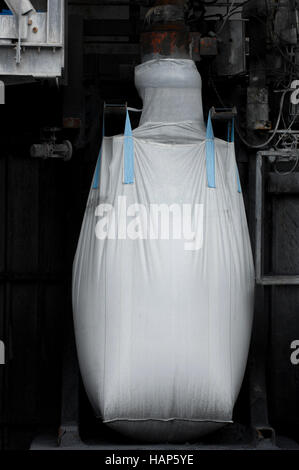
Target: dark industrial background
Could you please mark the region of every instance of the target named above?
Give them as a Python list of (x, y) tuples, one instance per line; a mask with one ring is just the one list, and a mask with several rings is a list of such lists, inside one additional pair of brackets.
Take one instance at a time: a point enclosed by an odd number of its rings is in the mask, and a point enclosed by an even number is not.
[[(100, 146), (104, 102), (124, 104), (140, 108), (142, 104), (134, 87), (134, 67), (140, 63), (140, 32), (145, 29), (144, 15), (154, 3), (150, 0), (69, 0), (67, 4), (67, 60), (62, 80), (33, 80), (6, 86), (6, 104), (1, 106), (0, 197), (0, 337), (6, 344), (6, 366), (0, 366), (0, 449), (26, 449), (37, 434), (51, 432), (61, 437), (71, 429), (71, 435), (78, 422), (81, 437), (119, 441), (124, 440), (96, 423), (77, 373), (72, 338), (71, 282), (72, 264), (89, 189)], [(297, 38), (281, 36), (293, 28), (296, 15), (297, 1), (262, 1), (247, 1), (234, 28), (226, 22), (219, 37), (213, 35), (230, 5), (222, 1), (189, 1), (189, 27), (198, 46), (193, 55), (203, 80), (203, 99), (205, 118), (211, 106), (238, 108), (237, 124), (239, 133), (252, 143), (257, 144), (266, 140), (279, 112), (280, 95), (273, 91), (288, 88), (290, 81), (298, 76), (299, 59)], [(255, 317), (250, 357), (241, 393), (235, 409), (235, 424), (228, 442), (251, 439), (275, 441), (275, 435), (285, 436), (299, 442), (299, 365), (293, 365), (290, 360), (292, 341), (299, 339), (299, 285), (257, 283)], [(263, 215), (264, 240), (262, 251), (264, 274), (282, 276), (299, 275), (299, 179), (297, 165), (290, 159), (278, 163), (282, 177), (272, 161), (266, 163), (265, 200)], [(256, 217), (256, 150), (244, 145), (236, 132), (236, 151), (253, 247), (255, 249)], [(41, 140), (46, 128), (55, 128), (58, 139), (67, 139), (73, 144), (73, 155), (70, 161), (30, 157), (30, 147)], [(298, 129), (297, 112), (286, 97), (283, 110), (285, 122), (279, 127), (286, 130), (292, 121), (292, 130)], [(125, 116), (121, 114), (107, 118), (107, 136), (122, 132)], [(218, 121), (215, 130), (217, 136), (226, 138), (226, 122)], [(215, 444), (224, 437), (221, 432), (202, 441)], [(132, 125), (137, 127), (139, 115), (132, 113)], [(229, 60), (233, 48), (237, 51), (235, 63)], [(36, 8), (43, 8), (45, 2), (31, 1)], [(6, 4), (0, 1), (0, 11)]]

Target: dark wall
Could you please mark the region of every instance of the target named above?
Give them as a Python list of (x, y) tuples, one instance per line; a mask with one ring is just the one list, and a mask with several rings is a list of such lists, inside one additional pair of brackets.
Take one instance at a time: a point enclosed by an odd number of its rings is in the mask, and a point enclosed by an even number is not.
[[(33, 159), (29, 154), (30, 144), (40, 142), (39, 129), (45, 125), (61, 123), (61, 112), (62, 92), (44, 83), (12, 87), (7, 90), (6, 105), (2, 114), (1, 133), (0, 178), (1, 182), (0, 215), (1, 224), (0, 229), (0, 337), (5, 339), (7, 364), (0, 368), (2, 417), (1, 426), (2, 445), (9, 447), (18, 446), (18, 433), (35, 431), (39, 425), (58, 427), (60, 417), (61, 371), (61, 355), (64, 341), (62, 333), (66, 317), (71, 314), (71, 267), (96, 154), (91, 155), (87, 144), (86, 152), (89, 158), (84, 158), (84, 152), (76, 151), (71, 162)], [(26, 444), (23, 438), (22, 447)]]
[[(0, 425), (1, 447), (14, 449), (28, 447), (33, 436), (43, 428), (58, 431), (61, 411), (61, 381), (63, 352), (72, 313), (71, 298), (71, 283), (72, 265), (93, 173), (97, 159), (101, 138), (103, 102), (112, 98), (121, 104), (127, 100), (134, 105), (141, 105), (132, 81), (124, 81), (115, 87), (115, 83), (105, 82), (100, 87), (98, 74), (81, 76), (82, 104), (80, 129), (62, 129), (63, 118), (68, 112), (69, 93), (66, 87), (59, 87), (48, 81), (7, 87), (6, 94), (6, 104), (2, 113), (0, 130), (1, 142), (0, 165), (0, 338), (6, 342), (6, 365), (0, 367)], [(60, 126), (62, 130), (56, 134), (59, 140), (68, 139), (73, 143), (74, 151), (71, 161), (33, 159), (30, 155), (30, 145), (41, 142), (41, 129), (51, 126)], [(106, 127), (107, 136), (122, 132), (125, 116), (112, 120), (107, 118)], [(131, 117), (133, 126), (137, 126), (139, 115)], [(82, 390), (84, 406), (88, 407)]]
[[(72, 264), (89, 189), (101, 139), (101, 122), (103, 99), (121, 102), (127, 101), (132, 105), (141, 106), (132, 80), (116, 84), (104, 82), (98, 84), (98, 76), (94, 73), (95, 79), (83, 79), (82, 86), (84, 98), (82, 130), (63, 130), (57, 134), (60, 139), (70, 138), (74, 145), (74, 154), (71, 161), (32, 159), (29, 150), (31, 144), (40, 142), (40, 130), (46, 126), (61, 125), (65, 103), (65, 90), (47, 82), (14, 86), (7, 88), (6, 104), (1, 124), (0, 185), (0, 294), (0, 337), (5, 339), (8, 363), (0, 369), (1, 430), (2, 447), (10, 449), (28, 448), (33, 437), (43, 429), (57, 431), (60, 424), (63, 352), (72, 313), (71, 304), (71, 276)], [(83, 433), (104, 432), (96, 424), (84, 391), (81, 386), (80, 413)], [(248, 388), (245, 384), (236, 409), (236, 420), (248, 422)], [(108, 118), (106, 124), (107, 135), (122, 132), (122, 119)], [(205, 111), (213, 100), (211, 93), (205, 93)], [(133, 128), (138, 124), (138, 115), (132, 115)], [(226, 135), (226, 127), (220, 126), (218, 132)], [(89, 60), (89, 69), (97, 65)]]
[[(117, 20), (113, 20), (114, 11), (109, 5), (104, 16), (107, 20), (106, 26), (91, 17), (94, 6), (85, 7), (85, 17), (78, 17), (79, 0), (73, 0), (69, 21), (68, 88), (57, 88), (54, 84), (43, 82), (7, 87), (6, 106), (1, 108), (0, 195), (0, 338), (5, 340), (7, 364), (0, 367), (0, 434), (2, 447), (14, 449), (28, 447), (33, 436), (42, 428), (57, 430), (60, 423), (62, 358), (71, 312), (71, 270), (84, 210), (101, 140), (103, 101), (141, 106), (133, 81), (134, 66), (139, 62), (138, 49), (138, 38), (131, 29), (128, 6), (127, 21), (130, 35), (127, 42), (112, 41), (120, 35)], [(267, 371), (267, 387), (271, 424), (292, 436), (298, 436), (298, 395), (299, 385), (297, 369), (289, 363), (289, 343), (298, 336), (298, 287), (266, 288), (267, 302), (259, 304), (250, 361), (261, 366), (258, 372), (264, 380)], [(298, 273), (298, 197), (285, 197), (276, 199), (265, 221), (270, 235), (266, 242), (273, 247), (270, 256), (274, 273)], [(59, 137), (71, 140), (74, 146), (74, 155), (70, 162), (32, 159), (29, 154), (30, 145), (41, 141), (40, 130), (46, 126), (62, 126), (62, 117), (80, 117), (81, 129), (64, 129)], [(203, 60), (199, 65), (203, 80), (203, 98), (206, 117), (210, 106), (223, 106), (220, 97), (224, 97), (226, 106), (237, 104), (240, 112), (239, 121), (243, 131), (245, 122), (246, 84), (244, 80), (216, 80), (211, 84), (209, 63)], [(249, 160), (253, 169), (255, 154), (242, 147), (237, 138), (236, 147), (245, 203), (248, 209), (251, 232), (254, 233), (254, 174), (249, 172)], [(235, 412), (235, 420), (249, 424), (252, 409), (249, 404), (250, 390), (261, 385), (251, 377), (246, 376)], [(81, 421), (86, 429), (97, 429), (85, 393), (81, 387)], [(106, 123), (107, 135), (122, 132), (121, 120)], [(214, 129), (218, 137), (226, 138), (226, 126), (222, 124)], [(138, 125), (138, 115), (132, 114), (133, 127)], [(80, 30), (85, 38), (77, 37)], [(270, 335), (263, 331), (266, 325)]]

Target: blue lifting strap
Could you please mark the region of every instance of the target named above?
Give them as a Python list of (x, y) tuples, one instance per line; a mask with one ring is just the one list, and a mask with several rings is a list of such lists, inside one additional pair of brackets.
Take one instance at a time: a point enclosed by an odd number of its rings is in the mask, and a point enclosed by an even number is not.
[(231, 121), (228, 124), (228, 142), (229, 142), (233, 143), (234, 141), (234, 116)]
[[(134, 183), (134, 146), (133, 141), (131, 124), (128, 111), (128, 107), (126, 110), (126, 118), (124, 136), (124, 184), (130, 184)], [(101, 162), (103, 147), (103, 142), (105, 135), (105, 112), (103, 112), (102, 142), (97, 161), (94, 177), (92, 188), (97, 190), (99, 186), (99, 179)], [(132, 107), (132, 111), (142, 111), (140, 110), (136, 110)], [(116, 106), (121, 106), (119, 105), (113, 105)], [(112, 104), (108, 106), (113, 106)]]
[(206, 136), (206, 168), (208, 187), (211, 188), (216, 188), (215, 181), (215, 149), (214, 136), (212, 124), (211, 119), (211, 112), (209, 112), (207, 127)]
[(237, 177), (238, 193), (241, 193), (241, 187), (239, 175), (238, 166), (236, 169)]
[[(234, 142), (234, 117), (233, 117), (231, 122), (228, 125), (228, 142)], [(239, 175), (238, 167), (237, 165), (236, 170), (237, 180), (238, 192), (241, 193), (241, 187)]]
[(132, 133), (132, 129), (128, 111), (128, 108), (126, 111), (126, 119), (124, 137), (124, 181), (123, 179), (124, 184), (134, 184), (134, 145)]

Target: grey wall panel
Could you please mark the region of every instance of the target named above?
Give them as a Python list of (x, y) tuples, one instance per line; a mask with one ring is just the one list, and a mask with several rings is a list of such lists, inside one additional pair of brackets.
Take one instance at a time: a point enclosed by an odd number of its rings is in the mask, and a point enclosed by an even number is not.
[(40, 269), (45, 273), (56, 273), (65, 271), (66, 253), (66, 247), (68, 243), (66, 232), (66, 202), (63, 193), (67, 184), (68, 170), (63, 162), (51, 161), (50, 160), (40, 162), (39, 175), (39, 242), (40, 246), (39, 251), (39, 263)]
[(8, 270), (12, 272), (35, 272), (38, 268), (38, 236), (39, 230), (38, 207), (38, 190), (39, 186), (38, 179), (38, 166), (37, 162), (29, 158), (28, 154), (23, 154), (16, 156), (10, 156), (8, 162), (8, 209), (7, 216), (8, 224), (7, 228), (8, 246)]
[[(290, 433), (297, 429), (299, 424), (299, 365), (292, 365), (290, 358), (292, 351), (290, 347), (292, 341), (299, 339), (299, 324), (298, 320), (299, 308), (299, 286), (282, 286), (272, 288), (271, 329), (271, 348), (269, 352), (269, 388), (270, 416), (274, 425), (278, 428)], [(272, 264), (274, 274), (299, 274), (299, 197), (295, 195), (282, 195), (273, 198), (273, 205), (272, 209), (273, 219)]]
[(49, 284), (51, 285), (44, 285), (42, 289), (42, 297), (40, 305), (41, 311), (39, 344), (40, 342), (40, 366), (38, 374), (40, 401), (40, 407), (39, 420), (44, 423), (52, 425), (59, 421), (60, 415), (61, 385), (61, 358), (64, 341), (63, 334), (63, 320), (66, 313), (67, 306), (66, 285)]
[(38, 290), (36, 285), (17, 284), (11, 288), (10, 308), (11, 324), (11, 344), (12, 356), (9, 365), (9, 391), (10, 425), (17, 425), (21, 423), (31, 423), (37, 421), (39, 404), (38, 381), (38, 375), (40, 356), (38, 349), (39, 313), (37, 308), (38, 304)]

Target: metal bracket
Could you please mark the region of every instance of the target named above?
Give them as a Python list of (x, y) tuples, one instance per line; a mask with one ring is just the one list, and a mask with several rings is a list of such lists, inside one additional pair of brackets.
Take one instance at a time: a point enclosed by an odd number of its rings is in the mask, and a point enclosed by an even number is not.
[(3, 81), (0, 81), (0, 104), (5, 104), (5, 85)]
[(282, 161), (283, 160), (288, 161), (292, 158), (299, 157), (299, 150), (268, 150), (258, 152), (256, 156), (256, 182), (255, 213), (255, 261), (256, 283), (262, 285), (299, 285), (299, 275), (264, 275), (263, 270), (262, 251), (263, 242), (262, 238), (263, 230), (263, 212), (264, 186), (263, 163), (263, 158), (265, 157), (269, 159), (278, 158)]
[(8, 6), (13, 13), (15, 18), (18, 34), (18, 40), (16, 48), (16, 64), (20, 64), (21, 60), (22, 30), (22, 17), (29, 14), (30, 12), (34, 12), (35, 10), (33, 6), (29, 0), (5, 0)]
[(274, 429), (270, 426), (258, 426), (254, 427), (254, 440), (256, 448), (260, 449), (264, 448), (266, 449), (277, 448), (276, 445), (276, 434)]
[(104, 113), (106, 114), (111, 113), (115, 113), (126, 112), (127, 106), (127, 102), (123, 104), (113, 103), (108, 103), (104, 102)]
[(237, 116), (237, 109), (236, 107), (230, 108), (218, 108), (212, 107), (211, 110), (211, 119), (216, 120), (221, 120), (225, 121), (230, 120), (235, 117)]

